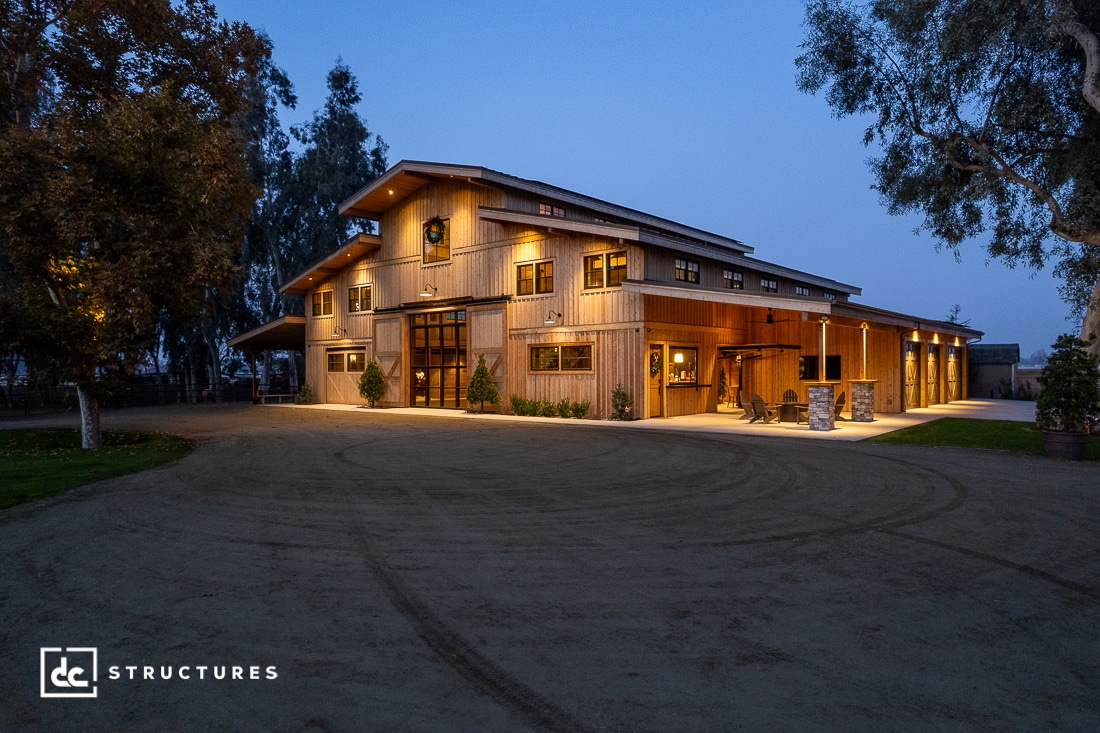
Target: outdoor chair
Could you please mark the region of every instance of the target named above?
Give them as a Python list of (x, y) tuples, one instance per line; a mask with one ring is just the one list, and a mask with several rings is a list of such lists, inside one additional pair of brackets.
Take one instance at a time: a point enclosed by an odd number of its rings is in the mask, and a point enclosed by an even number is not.
[(841, 413), (845, 406), (846, 402), (846, 392), (841, 392), (835, 403), (835, 421), (847, 421), (847, 418), (843, 417)]
[(743, 393), (739, 389), (738, 394), (738, 405), (744, 410), (744, 414), (738, 418), (740, 419), (752, 419), (754, 415), (751, 404), (745, 402)]
[(754, 416), (749, 423), (760, 421), (766, 425), (776, 419), (778, 415), (777, 411), (768, 409), (761, 396), (754, 393), (751, 399), (751, 403)]
[(783, 393), (782, 402), (787, 403), (798, 403), (798, 396), (796, 392), (792, 389), (788, 389)]

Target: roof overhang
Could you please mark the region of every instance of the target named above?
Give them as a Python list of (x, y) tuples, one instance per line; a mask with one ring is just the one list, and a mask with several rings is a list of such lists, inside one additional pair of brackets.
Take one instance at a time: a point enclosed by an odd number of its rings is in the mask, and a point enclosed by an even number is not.
[(488, 207), (479, 207), (479, 215), (481, 219), (503, 223), (512, 223), (539, 228), (543, 228), (553, 232), (557, 231), (582, 234), (587, 234), (623, 240), (639, 241), (639, 228), (633, 227), (578, 221), (564, 218)]
[(823, 314), (830, 314), (830, 302), (775, 294), (758, 294), (706, 288), (695, 288), (647, 282), (627, 279), (622, 282), (622, 291), (676, 298), (733, 304), (753, 307), (781, 309)]
[(976, 339), (983, 336), (984, 332), (957, 324), (943, 321), (922, 318), (849, 302), (838, 302), (833, 304), (833, 313), (838, 316), (896, 326), (904, 330), (922, 331), (957, 336), (967, 339)]
[(256, 352), (269, 350), (276, 351), (290, 350), (305, 351), (305, 338), (306, 316), (286, 315), (280, 318), (251, 330), (228, 341), (228, 346), (239, 350)]
[(353, 235), (336, 251), (310, 265), (280, 288), (280, 292), (289, 294), (304, 295), (313, 287), (345, 267), (364, 257), (370, 252), (381, 247), (382, 239), (378, 235), (359, 233)]

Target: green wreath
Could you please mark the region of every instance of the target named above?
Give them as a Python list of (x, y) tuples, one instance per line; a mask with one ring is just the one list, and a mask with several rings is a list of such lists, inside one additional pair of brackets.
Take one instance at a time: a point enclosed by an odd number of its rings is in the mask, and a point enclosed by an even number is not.
[(652, 352), (650, 358), (650, 372), (651, 376), (655, 376), (660, 373), (661, 367), (661, 356), (660, 352)]
[(441, 217), (435, 216), (425, 222), (424, 229), (425, 240), (432, 245), (440, 244), (444, 240), (445, 232), (445, 222)]

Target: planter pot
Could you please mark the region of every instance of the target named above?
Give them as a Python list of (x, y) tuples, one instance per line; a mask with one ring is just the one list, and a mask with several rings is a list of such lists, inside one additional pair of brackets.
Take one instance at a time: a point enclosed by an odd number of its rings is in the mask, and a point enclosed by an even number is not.
[(1088, 433), (1082, 433), (1051, 431), (1043, 430), (1043, 441), (1044, 451), (1048, 456), (1073, 460), (1079, 460), (1084, 458), (1087, 449), (1089, 437)]

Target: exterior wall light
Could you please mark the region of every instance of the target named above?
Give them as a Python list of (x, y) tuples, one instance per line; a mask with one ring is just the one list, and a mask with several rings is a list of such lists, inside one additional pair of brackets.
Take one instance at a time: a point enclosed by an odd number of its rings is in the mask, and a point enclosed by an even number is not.
[(558, 319), (562, 317), (561, 313), (551, 309), (549, 310), (546, 318), (544, 322), (546, 326), (547, 325), (556, 325)]
[(434, 286), (430, 283), (426, 283), (419, 294), (421, 298), (422, 297), (429, 298), (434, 296), (438, 292), (438, 288)]
[(335, 338), (341, 338), (341, 331), (346, 336), (348, 329), (338, 325), (334, 325), (333, 336)]

